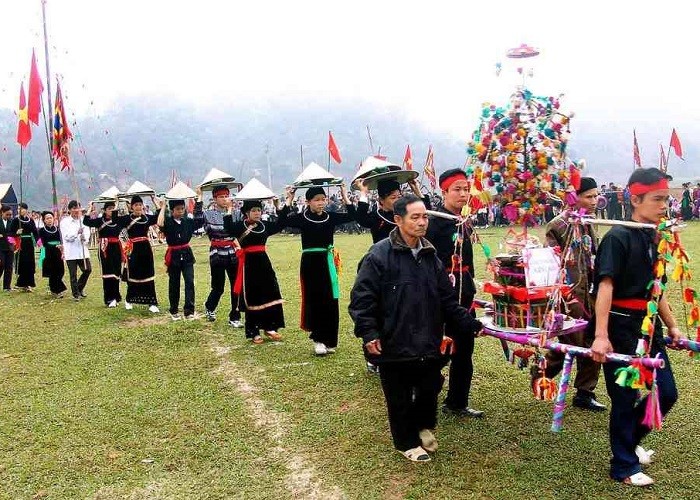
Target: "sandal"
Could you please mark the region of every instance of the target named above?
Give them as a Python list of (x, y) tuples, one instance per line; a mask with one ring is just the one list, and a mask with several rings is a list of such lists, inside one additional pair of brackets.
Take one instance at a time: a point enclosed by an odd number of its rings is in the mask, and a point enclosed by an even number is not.
[(275, 341), (280, 341), (282, 338), (281, 334), (275, 331), (265, 331), (265, 334), (270, 340)]
[(420, 446), (401, 452), (405, 457), (411, 461), (416, 462), (426, 462), (431, 460), (431, 459), (425, 450)]
[(254, 344), (261, 344), (264, 342), (263, 338), (259, 335), (257, 335), (252, 338), (253, 345)]
[(622, 481), (624, 484), (634, 486), (641, 487), (645, 487), (650, 486), (654, 484), (654, 480), (642, 472), (637, 473), (632, 475), (626, 478)]

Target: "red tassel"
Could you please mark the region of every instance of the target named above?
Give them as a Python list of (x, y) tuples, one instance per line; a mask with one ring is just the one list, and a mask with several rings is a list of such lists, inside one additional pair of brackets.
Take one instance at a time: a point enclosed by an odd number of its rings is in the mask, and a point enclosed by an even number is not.
[(661, 429), (662, 427), (663, 417), (661, 412), (657, 385), (655, 380), (652, 385), (651, 391), (647, 397), (646, 407), (644, 419), (642, 420), (642, 424), (646, 426), (650, 429)]

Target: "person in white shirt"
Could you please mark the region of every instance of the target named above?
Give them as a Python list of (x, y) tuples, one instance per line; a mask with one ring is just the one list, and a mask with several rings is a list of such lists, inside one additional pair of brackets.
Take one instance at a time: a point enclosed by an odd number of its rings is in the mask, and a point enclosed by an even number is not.
[[(82, 210), (79, 202), (75, 200), (71, 200), (68, 205), (69, 212), (69, 216), (62, 219), (60, 223), (60, 231), (62, 236), (64, 257), (69, 271), (71, 291), (74, 299), (77, 301), (87, 296), (84, 289), (92, 270), (91, 266), (89, 249), (87, 245), (90, 237), (90, 228), (83, 225), (82, 218)], [(77, 276), (78, 267), (81, 271), (80, 277)]]

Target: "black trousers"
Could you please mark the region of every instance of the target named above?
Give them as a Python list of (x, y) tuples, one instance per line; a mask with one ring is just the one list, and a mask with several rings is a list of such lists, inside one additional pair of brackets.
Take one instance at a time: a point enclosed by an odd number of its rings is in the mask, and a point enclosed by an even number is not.
[(122, 298), (120, 292), (119, 285), (120, 287), (120, 280), (117, 278), (103, 278), (103, 297), (105, 305), (108, 305), (113, 299), (117, 302), (121, 302)]
[[(450, 408), (458, 410), (468, 407), (469, 397), (474, 370), (472, 357), (474, 352), (475, 340), (473, 332), (456, 332), (447, 326), (445, 329), (445, 335), (452, 338), (454, 343), (449, 372), (449, 382), (447, 395), (443, 403)], [(464, 307), (471, 307), (473, 296), (463, 296), (461, 303)]]
[(435, 429), (437, 421), (437, 400), (442, 384), (442, 379), (440, 371), (443, 364), (437, 360), (429, 361), (413, 361), (381, 364), (379, 375), (386, 401), (390, 428), (394, 445), (397, 450), (404, 451), (420, 446), (419, 431), (425, 429)]
[(176, 264), (171, 264), (168, 269), (169, 279), (169, 292), (170, 314), (177, 314), (179, 310), (180, 292), (180, 288), (181, 276), (184, 281), (185, 295), (183, 310), (184, 315), (190, 315), (194, 313), (195, 303), (194, 267), (192, 263), (180, 263)]
[[(629, 388), (624, 388), (616, 384), (615, 370), (623, 366), (617, 363), (610, 362), (603, 365), (606, 385), (611, 401), (611, 406), (609, 426), (609, 435), (612, 454), (610, 472), (610, 476), (614, 479), (620, 481), (642, 470), (635, 449), (650, 431), (648, 427), (641, 423), (645, 415), (647, 400), (645, 395), (641, 401), (637, 399), (639, 391)], [(661, 414), (665, 417), (674, 405), (678, 398), (678, 394), (675, 381), (666, 350), (652, 347), (651, 355), (655, 356), (658, 352), (665, 361), (665, 368), (656, 370), (658, 394)]]
[(3, 277), (3, 290), (11, 290), (11, 284), (13, 269), (14, 253), (9, 250), (0, 251), (0, 273)]
[(229, 266), (210, 266), (211, 276), (211, 290), (205, 304), (205, 308), (209, 311), (215, 311), (223, 294), (227, 275), (229, 280), (231, 300), (231, 310), (229, 314), (229, 320), (236, 321), (241, 319), (241, 314), (237, 306), (237, 297), (233, 290), (233, 285), (235, 282), (238, 262), (236, 258)]
[[(66, 263), (69, 272), (71, 291), (73, 297), (79, 297), (85, 286), (92, 270), (90, 258), (85, 259), (67, 260)], [(80, 277), (77, 276), (78, 267), (81, 271)]]

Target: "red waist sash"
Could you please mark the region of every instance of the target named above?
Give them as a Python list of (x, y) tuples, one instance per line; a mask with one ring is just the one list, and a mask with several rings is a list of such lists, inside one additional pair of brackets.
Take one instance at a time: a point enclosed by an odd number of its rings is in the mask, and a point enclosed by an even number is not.
[(646, 299), (636, 298), (628, 298), (624, 299), (612, 299), (612, 306), (614, 306), (626, 309), (641, 311), (646, 311), (648, 302)]
[(166, 267), (169, 267), (172, 261), (172, 252), (178, 250), (183, 250), (191, 247), (189, 243), (179, 245), (168, 245), (165, 254), (165, 263)]
[(238, 264), (236, 277), (234, 285), (234, 293), (239, 294), (241, 293), (243, 284), (243, 276), (244, 268), (245, 264), (246, 254), (251, 253), (260, 253), (266, 251), (266, 245), (253, 245), (255, 246), (245, 247), (242, 248), (237, 252), (238, 256)]

